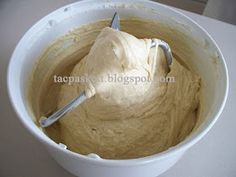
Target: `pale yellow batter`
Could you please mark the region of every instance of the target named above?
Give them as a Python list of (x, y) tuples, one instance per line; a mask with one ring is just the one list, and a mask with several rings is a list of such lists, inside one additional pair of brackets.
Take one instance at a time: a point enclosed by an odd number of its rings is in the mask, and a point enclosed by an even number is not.
[[(33, 72), (29, 88), (29, 105), (36, 123), (41, 116), (49, 115), (60, 107), (66, 104), (85, 90), (89, 99), (76, 109), (65, 116), (60, 121), (45, 129), (45, 133), (56, 142), (66, 144), (69, 150), (83, 154), (95, 153), (103, 158), (114, 159), (124, 159), (142, 157), (163, 151), (179, 143), (189, 135), (195, 127), (198, 118), (200, 79), (191, 68), (191, 61), (197, 59), (192, 51), (191, 44), (195, 44), (193, 40), (187, 36), (187, 32), (183, 33), (183, 29), (179, 30), (158, 22), (134, 19), (122, 20), (121, 24), (122, 30), (129, 33), (115, 31), (106, 27), (110, 24), (110, 19), (83, 26), (74, 30), (59, 39), (49, 46), (40, 58)], [(151, 38), (160, 38), (166, 41), (170, 45), (174, 55), (172, 66), (168, 67), (162, 50), (157, 48), (150, 48)], [(81, 76), (86, 75), (96, 79), (92, 79), (86, 82), (67, 84), (56, 83), (52, 80), (54, 75), (63, 76)], [(148, 78), (150, 82), (129, 82), (129, 84), (122, 82), (100, 82), (101, 78), (106, 79), (109, 74), (125, 78), (138, 77)], [(175, 78), (175, 82), (160, 82), (160, 78), (169, 78)]]
[[(196, 111), (199, 101), (198, 94), (200, 78), (193, 74), (174, 60), (169, 73), (165, 57), (157, 47), (151, 48), (151, 39), (138, 39), (127, 33), (118, 31), (107, 27), (102, 30), (95, 42), (88, 55), (74, 67), (71, 75), (76, 77), (85, 75), (90, 77), (89, 82), (77, 83), (70, 85), (66, 84), (62, 86), (59, 98), (58, 107), (65, 105), (73, 98), (80, 95), (84, 89), (90, 99), (60, 120), (61, 126), (61, 137), (66, 145), (69, 145), (70, 149), (84, 154), (95, 153), (105, 158), (131, 158), (145, 156), (153, 154), (162, 151), (175, 144), (191, 132), (196, 120)], [(115, 74), (120, 77), (145, 77), (150, 79), (146, 82), (130, 83), (125, 85), (123, 82), (115, 82), (101, 81), (101, 78), (105, 79), (110, 75)], [(169, 77), (167, 76), (175, 77), (175, 82), (169, 83), (159, 79)]]

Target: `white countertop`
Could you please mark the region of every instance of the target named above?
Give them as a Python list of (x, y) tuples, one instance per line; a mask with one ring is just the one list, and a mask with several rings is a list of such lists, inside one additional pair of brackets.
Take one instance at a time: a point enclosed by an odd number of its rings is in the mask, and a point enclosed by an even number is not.
[[(15, 0), (1, 0), (0, 3), (0, 115), (1, 119), (0, 128), (0, 177), (67, 177), (73, 176), (60, 167), (49, 155), (40, 143), (22, 126), (10, 105), (7, 93), (6, 82), (6, 75), (7, 67), (12, 51), (19, 40), (26, 30), (38, 20), (50, 12), (66, 4), (73, 2), (73, 0), (23, 0), (19, 1)], [(228, 65), (230, 80), (230, 88), (229, 95), (225, 109), (217, 122), (207, 135), (199, 142), (191, 148), (177, 164), (168, 171), (159, 177), (236, 177), (236, 116), (236, 80), (236, 26), (228, 24), (208, 18), (184, 11), (182, 12), (193, 19), (206, 29), (216, 41), (221, 49)]]

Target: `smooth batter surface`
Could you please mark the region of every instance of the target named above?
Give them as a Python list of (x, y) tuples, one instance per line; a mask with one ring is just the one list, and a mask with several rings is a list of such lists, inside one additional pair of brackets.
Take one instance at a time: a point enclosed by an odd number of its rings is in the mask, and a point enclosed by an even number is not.
[[(128, 34), (107, 29), (101, 30), (109, 24), (111, 20), (97, 22), (72, 31), (55, 42), (42, 55), (34, 71), (30, 95), (34, 95), (33, 99), (29, 98), (33, 113), (38, 120), (40, 116), (49, 114), (65, 104), (85, 90), (90, 98), (75, 110), (67, 115), (54, 125), (45, 129), (47, 135), (57, 143), (61, 142), (67, 145), (69, 150), (83, 154), (95, 153), (103, 158), (116, 159), (126, 159), (147, 156), (163, 151), (177, 144), (186, 138), (193, 131), (198, 118), (200, 79), (190, 68), (192, 52), (191, 47), (186, 41), (188, 39), (185, 34), (168, 26), (150, 21), (134, 20), (133, 19), (121, 21), (122, 30), (135, 35), (138, 39)], [(150, 78), (152, 82), (142, 82), (126, 84), (122, 82), (98, 82), (91, 80), (91, 82), (70, 84), (53, 83), (53, 75), (80, 76), (86, 74), (92, 76), (107, 77), (107, 73), (128, 76), (144, 76)], [(175, 57), (172, 64), (168, 69), (165, 58), (161, 50), (156, 48), (150, 49), (150, 38), (161, 38), (170, 44)], [(175, 83), (160, 82), (161, 77), (175, 77)], [(63, 45), (70, 47), (61, 49)]]
[[(78, 83), (70, 85), (66, 84), (62, 86), (58, 103), (58, 107), (65, 105), (73, 98), (80, 94), (85, 90), (90, 99), (60, 120), (61, 126), (61, 137), (68, 146), (73, 150), (85, 154), (94, 153), (106, 158), (132, 158), (150, 155), (164, 150), (180, 141), (190, 133), (195, 124), (196, 118), (196, 111), (199, 101), (198, 95), (199, 85), (199, 78), (190, 72), (174, 60), (169, 73), (165, 57), (162, 54), (161, 50), (156, 48), (150, 48), (151, 39), (138, 39), (133, 36), (126, 33), (114, 30), (109, 28), (104, 28), (96, 40), (88, 55), (74, 67), (71, 76), (81, 76), (86, 75), (97, 79), (92, 79), (85, 83)], [(130, 83), (126, 85), (122, 82), (106, 82), (98, 79), (105, 78), (109, 74), (111, 75), (116, 74), (121, 77), (146, 77), (152, 80), (148, 82)], [(175, 77), (175, 82), (171, 83), (160, 81), (160, 77), (164, 78), (167, 76)]]

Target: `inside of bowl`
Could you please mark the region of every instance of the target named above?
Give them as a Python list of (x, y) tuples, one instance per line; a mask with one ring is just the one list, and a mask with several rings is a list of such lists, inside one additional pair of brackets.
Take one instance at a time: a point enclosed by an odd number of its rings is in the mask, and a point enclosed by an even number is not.
[[(71, 48), (71, 56), (78, 55), (78, 60), (73, 60), (74, 57), (66, 56), (69, 61), (71, 59), (70, 65), (76, 62), (82, 57), (87, 53), (94, 40), (91, 40), (84, 44), (80, 44), (78, 40), (70, 38), (70, 34), (74, 33), (88, 33), (92, 29), (73, 30), (87, 24), (95, 22), (92, 26), (97, 29), (97, 35), (103, 27), (108, 25), (114, 11), (118, 11), (122, 19), (121, 26), (123, 30), (141, 38), (160, 38), (167, 42), (171, 47), (174, 54), (181, 59), (184, 63), (201, 77), (201, 104), (199, 110), (199, 118), (195, 130), (200, 132), (202, 127), (212, 122), (221, 106), (224, 96), (226, 85), (226, 77), (222, 57), (214, 43), (206, 33), (195, 24), (184, 17), (173, 11), (167, 10), (163, 7), (158, 9), (131, 5), (127, 4), (124, 6), (119, 5), (103, 6), (101, 3), (101, 8), (90, 6), (86, 10), (75, 10), (77, 7), (60, 9), (52, 14), (46, 17), (34, 26), (25, 37), (21, 49), (23, 51), (20, 73), (20, 91), (23, 96), (22, 99), (24, 105), (29, 108), (30, 115), (25, 118), (32, 122), (31, 118), (36, 122), (36, 118), (38, 114), (36, 103), (40, 102), (41, 96), (46, 92), (40, 87), (48, 81), (50, 76), (54, 74), (50, 69), (54, 66), (54, 73), (61, 67), (65, 67), (63, 61), (59, 61), (56, 56), (63, 55), (63, 49), (67, 48)], [(30, 98), (28, 96), (28, 91), (29, 83), (33, 85)], [(77, 50), (78, 45), (84, 45), (78, 52)], [(97, 36), (95, 32), (94, 38)], [(43, 58), (46, 60), (39, 60)], [(102, 20), (102, 22), (96, 22)], [(28, 101), (29, 99), (34, 101)]]

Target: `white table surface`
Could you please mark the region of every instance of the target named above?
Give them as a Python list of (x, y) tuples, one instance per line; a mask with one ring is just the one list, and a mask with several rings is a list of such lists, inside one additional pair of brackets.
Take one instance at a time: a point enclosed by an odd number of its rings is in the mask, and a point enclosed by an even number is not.
[[(60, 167), (49, 155), (40, 143), (31, 135), (24, 128), (19, 121), (10, 105), (6, 85), (6, 75), (7, 67), (12, 51), (19, 40), (26, 30), (38, 20), (50, 12), (66, 4), (73, 2), (73, 0), (17, 0), (1, 0), (0, 3), (0, 120), (0, 177), (71, 177), (73, 176)], [(208, 18), (184, 11), (181, 11), (196, 21), (206, 29), (211, 34), (218, 44), (224, 55), (228, 66), (230, 78), (230, 91), (226, 106), (218, 121), (206, 136), (186, 153), (182, 159), (173, 167), (160, 177), (236, 177), (236, 98), (236, 26), (228, 24)]]

